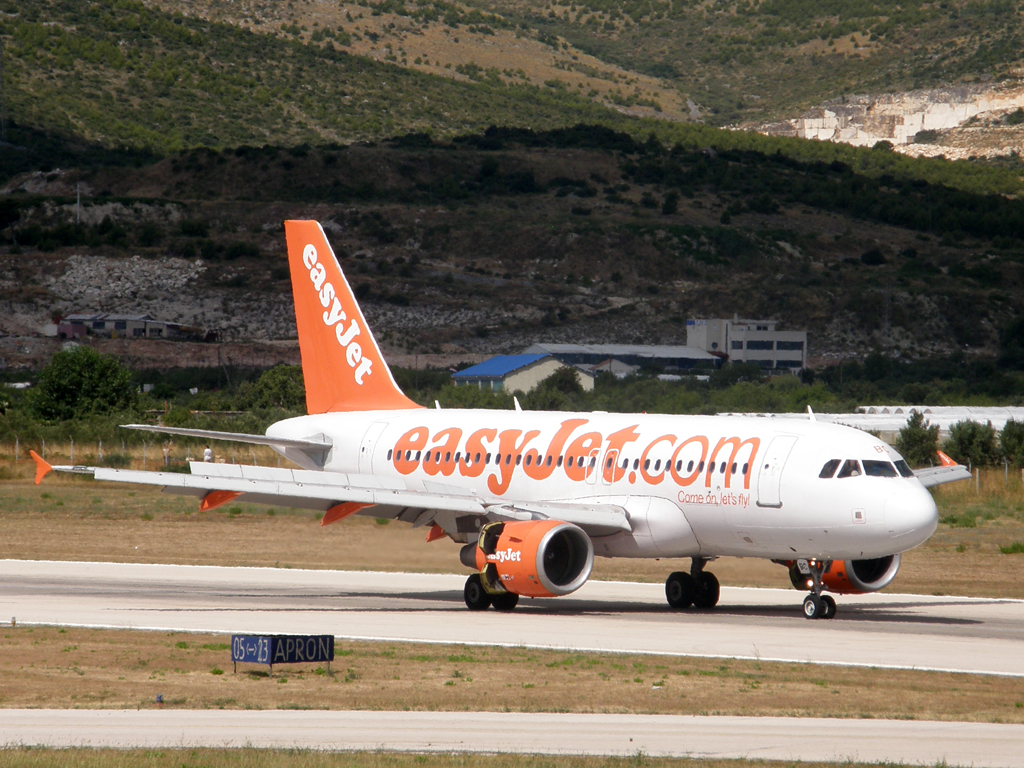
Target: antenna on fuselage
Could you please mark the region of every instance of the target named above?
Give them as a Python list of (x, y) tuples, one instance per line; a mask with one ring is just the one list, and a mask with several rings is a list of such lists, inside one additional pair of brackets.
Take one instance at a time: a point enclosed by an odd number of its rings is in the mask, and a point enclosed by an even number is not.
[(810, 405), (807, 406), (807, 411), (809, 418), (810, 422), (816, 422), (816, 418), (814, 413)]
[(435, 406), (437, 410), (441, 410), (441, 406), (440, 405), (439, 400), (435, 400)]
[(521, 406), (516, 396), (513, 397), (515, 409), (517, 412), (521, 412), (522, 410)]

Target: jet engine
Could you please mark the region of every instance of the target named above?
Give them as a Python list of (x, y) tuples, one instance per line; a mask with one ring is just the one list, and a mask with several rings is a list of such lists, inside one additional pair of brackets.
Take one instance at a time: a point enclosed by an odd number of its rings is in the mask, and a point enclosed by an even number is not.
[(459, 554), (464, 565), (478, 569), (485, 589), (492, 594), (507, 592), (530, 597), (552, 597), (572, 593), (584, 584), (592, 571), (594, 551), (590, 538), (583, 530), (573, 524), (551, 520), (517, 522), (494, 522), (482, 527), (478, 543), (465, 546)]
[[(878, 591), (888, 586), (894, 579), (899, 569), (901, 560), (900, 553), (873, 559), (833, 561), (823, 574), (822, 581), (824, 588), (836, 594), (857, 594)], [(796, 589), (807, 590), (810, 577), (801, 573), (796, 563), (789, 563), (790, 579)]]

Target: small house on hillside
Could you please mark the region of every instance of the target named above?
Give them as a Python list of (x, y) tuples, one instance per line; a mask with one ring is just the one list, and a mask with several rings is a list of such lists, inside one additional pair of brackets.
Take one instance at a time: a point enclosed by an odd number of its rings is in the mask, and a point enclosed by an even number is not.
[(517, 391), (528, 392), (532, 390), (541, 382), (562, 368), (571, 368), (576, 372), (578, 380), (585, 391), (592, 391), (594, 387), (594, 375), (563, 363), (551, 355), (543, 354), (522, 354), (524, 355), (498, 356), (452, 375), (455, 385), (475, 386), (496, 391), (504, 390), (510, 392)]
[(63, 339), (79, 339), (88, 336), (135, 339), (141, 338), (164, 339), (182, 336), (185, 330), (180, 324), (156, 320), (148, 315), (138, 314), (85, 313), (76, 313), (65, 316), (57, 325), (57, 335)]

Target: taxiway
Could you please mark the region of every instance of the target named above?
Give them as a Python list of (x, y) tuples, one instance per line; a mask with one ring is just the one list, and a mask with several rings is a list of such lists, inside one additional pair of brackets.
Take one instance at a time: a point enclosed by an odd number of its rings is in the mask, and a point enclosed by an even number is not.
[(932, 670), (1024, 677), (1024, 601), (890, 594), (839, 597), (839, 616), (833, 621), (807, 621), (800, 610), (801, 592), (723, 587), (720, 605), (712, 611), (673, 611), (665, 604), (663, 585), (592, 581), (572, 596), (549, 600), (523, 600), (513, 613), (469, 612), (462, 601), (463, 575), (321, 571), (257, 568), (2, 560), (0, 564), (0, 617), (15, 617), (19, 623), (227, 633), (331, 633), (341, 639), (522, 646), (593, 651), (770, 660), (841, 665)]

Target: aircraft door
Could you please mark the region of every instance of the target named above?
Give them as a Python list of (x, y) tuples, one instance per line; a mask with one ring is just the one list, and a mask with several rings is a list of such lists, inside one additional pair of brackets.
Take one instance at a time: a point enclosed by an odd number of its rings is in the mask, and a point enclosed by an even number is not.
[(364, 435), (361, 443), (358, 461), (358, 472), (361, 474), (372, 474), (373, 470), (373, 451), (377, 442), (384, 430), (387, 426), (387, 422), (375, 422), (369, 427)]
[(619, 451), (616, 449), (610, 449), (606, 454), (600, 469), (603, 484), (607, 486), (611, 485), (615, 479), (616, 465), (619, 459)]
[(782, 435), (774, 438), (760, 461), (757, 488), (757, 506), (761, 507), (782, 508), (781, 491), (781, 479), (783, 470), (788, 457), (798, 438), (791, 435)]

